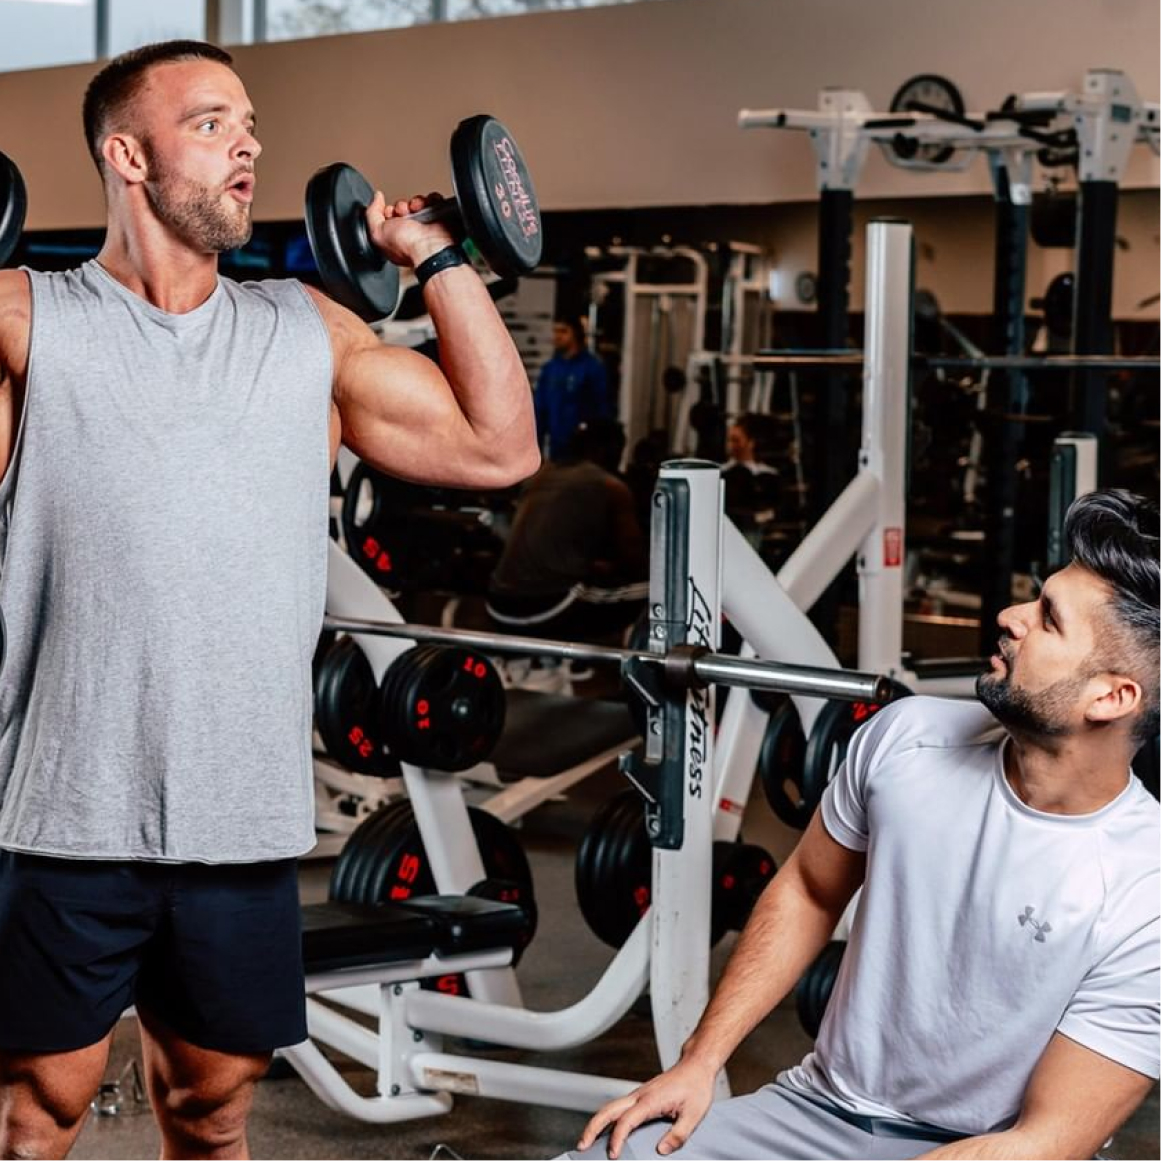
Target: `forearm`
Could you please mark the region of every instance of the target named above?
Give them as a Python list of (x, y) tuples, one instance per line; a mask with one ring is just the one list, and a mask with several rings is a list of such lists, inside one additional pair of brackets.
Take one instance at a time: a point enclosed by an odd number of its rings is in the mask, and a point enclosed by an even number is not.
[(830, 937), (842, 911), (823, 907), (810, 896), (792, 863), (784, 867), (761, 896), (733, 952), (709, 1005), (683, 1050), (683, 1058), (694, 1058), (711, 1063), (715, 1069), (723, 1068), (734, 1050), (756, 1025), (787, 995)]
[(439, 273), (426, 284), (423, 294), (439, 340), (440, 366), (471, 429), (485, 447), (498, 456), (526, 455), (534, 471), (537, 443), (532, 394), (519, 354), (481, 279), (471, 267), (460, 266)]
[[(940, 1147), (921, 1156), (925, 1158), (940, 1159), (1007, 1159), (1060, 1158), (1070, 1155), (1057, 1151), (1059, 1147), (1050, 1145), (1016, 1129), (1003, 1132), (965, 1138)], [(1090, 1155), (1077, 1153), (1073, 1156)]]

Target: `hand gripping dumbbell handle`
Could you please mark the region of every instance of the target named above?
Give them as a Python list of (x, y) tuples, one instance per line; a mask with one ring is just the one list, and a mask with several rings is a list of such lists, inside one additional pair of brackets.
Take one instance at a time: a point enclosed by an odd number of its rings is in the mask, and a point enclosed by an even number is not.
[[(462, 218), (457, 200), (452, 197), (407, 215), (408, 220), (421, 223), (446, 222), (453, 227), (452, 232), (458, 241), (464, 237)], [(382, 253), (371, 240), (365, 217), (365, 210), (361, 207), (356, 210), (354, 231), (358, 246), (365, 256), (378, 258), (381, 263), (384, 259)]]

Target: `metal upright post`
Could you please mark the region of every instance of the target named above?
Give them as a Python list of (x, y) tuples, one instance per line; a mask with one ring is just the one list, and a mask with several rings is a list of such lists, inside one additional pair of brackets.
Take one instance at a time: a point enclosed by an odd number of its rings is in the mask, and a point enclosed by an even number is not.
[[(1076, 275), (1073, 309), (1073, 353), (1080, 355), (1111, 354), (1113, 350), (1112, 297), (1118, 185), (1143, 116), (1143, 107), (1129, 78), (1118, 70), (1100, 69), (1086, 73), (1084, 93), (1074, 109), (1078, 142), (1078, 174)], [(1094, 433), (1103, 452), (1107, 422), (1107, 372), (1088, 369), (1076, 373), (1073, 389), (1072, 424), (1076, 430)], [(1103, 480), (1108, 470), (1107, 457), (1101, 454), (1098, 470)]]
[(913, 231), (909, 222), (877, 219), (868, 225), (865, 362), (863, 385), (863, 424), (859, 466), (875, 478), (878, 486), (874, 494), (875, 522), (860, 545), (857, 558), (860, 588), (858, 646), (859, 664), (870, 659), (886, 673), (899, 671), (902, 640), (906, 483), (909, 440), (910, 375), (912, 342)]
[[(849, 189), (824, 188), (820, 194), (817, 300), (821, 347), (828, 349), (840, 349), (849, 346), (849, 292), (852, 230), (853, 226), (853, 192)], [(851, 473), (851, 466), (845, 462), (842, 436), (847, 426), (849, 375), (841, 371), (830, 371), (821, 380), (821, 389), (815, 420), (815, 449), (817, 489), (811, 500), (816, 521), (843, 489)]]
[[(685, 690), (679, 737), (680, 766), (668, 770), (672, 804), (681, 810), (680, 838), (651, 814), (649, 820), (654, 842), (652, 918), (651, 997), (661, 1067), (672, 1066), (708, 1002), (712, 875), (714, 688)], [(720, 637), (722, 485), (718, 466), (701, 461), (671, 461), (663, 466), (653, 501), (650, 596), (650, 647), (659, 652), (679, 646), (715, 649)], [(672, 787), (672, 778), (680, 768), (681, 788)]]
[[(1014, 569), (1017, 495), (1017, 462), (1024, 437), (1018, 417), (1027, 411), (1028, 382), (1021, 371), (1000, 369), (988, 381), (989, 404), (1002, 415), (986, 432), (987, 492), (985, 528), (988, 562), (981, 595), (980, 654), (990, 652), (997, 614), (1011, 603), (1011, 583)], [(993, 349), (1005, 355), (1022, 355), (1025, 343), (1024, 313), (1031, 157), (1026, 151), (1018, 154), (990, 154), (996, 202), (993, 299), (994, 330)]]

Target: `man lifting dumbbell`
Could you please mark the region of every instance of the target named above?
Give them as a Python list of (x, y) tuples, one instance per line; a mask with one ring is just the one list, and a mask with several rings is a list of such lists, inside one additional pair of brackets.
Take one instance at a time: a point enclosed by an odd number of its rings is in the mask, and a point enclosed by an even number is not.
[[(1155, 503), (1112, 490), (1077, 499), (1065, 522), (1071, 564), (1048, 579), (1038, 599), (1000, 613), (998, 651), (976, 685), (981, 705), (926, 697), (906, 697), (881, 709), (859, 731), (797, 848), (759, 899), (707, 1010), (671, 1069), (595, 1114), (571, 1157), (612, 1158), (968, 1158), (1091, 1157), (1148, 1093), (1159, 1073), (1159, 827), (1157, 803), (1128, 769), (1133, 755), (1158, 729), (1158, 513)], [(715, 1077), (737, 1045), (791, 988), (826, 942), (857, 888), (863, 893), (814, 1052), (756, 1092), (712, 1105)]]
[(391, 264), (416, 268), (440, 341), (440, 367), (411, 351), (384, 346), (350, 310), (292, 281), (238, 284), (217, 276), (218, 254), (248, 239), (259, 147), (251, 104), (227, 54), (209, 44), (175, 42), (127, 52), (100, 71), (85, 94), (85, 133), (108, 200), (108, 235), (98, 258), (64, 274), (0, 271), (0, 440), (3, 567), (0, 594), (11, 640), (0, 695), (0, 1156), (61, 1156), (70, 1148), (104, 1069), (113, 1024), (131, 1003), (139, 1013), (148, 1086), (168, 1156), (244, 1157), (251, 1092), (275, 1048), (306, 1037), (295, 859), (314, 844), (310, 746), (311, 662), (325, 601), (329, 469), (341, 440), (381, 470), (430, 483), (501, 488), (532, 474), (539, 462), (528, 382), (510, 336), (445, 223), (416, 220), (426, 198), (388, 203), (377, 194), (363, 212), (366, 243)]

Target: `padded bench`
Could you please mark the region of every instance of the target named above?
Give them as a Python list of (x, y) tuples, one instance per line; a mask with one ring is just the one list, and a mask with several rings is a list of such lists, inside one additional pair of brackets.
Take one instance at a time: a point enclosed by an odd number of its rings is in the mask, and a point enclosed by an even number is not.
[(441, 957), (491, 949), (520, 947), (528, 927), (522, 907), (473, 896), (434, 895), (370, 905), (331, 902), (302, 906), (303, 948), (306, 974), (425, 958), (433, 954)]

